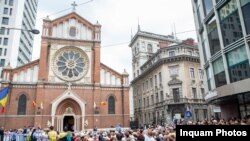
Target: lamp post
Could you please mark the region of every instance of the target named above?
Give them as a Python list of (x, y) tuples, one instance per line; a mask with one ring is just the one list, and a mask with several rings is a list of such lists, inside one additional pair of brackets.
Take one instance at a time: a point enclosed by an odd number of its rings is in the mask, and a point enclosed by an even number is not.
[(35, 29), (29, 29), (31, 30), (27, 29), (15, 28), (10, 28), (2, 27), (1, 30), (9, 29), (12, 30), (17, 30), (26, 31), (30, 32), (34, 34), (38, 34), (41, 32), (39, 30)]

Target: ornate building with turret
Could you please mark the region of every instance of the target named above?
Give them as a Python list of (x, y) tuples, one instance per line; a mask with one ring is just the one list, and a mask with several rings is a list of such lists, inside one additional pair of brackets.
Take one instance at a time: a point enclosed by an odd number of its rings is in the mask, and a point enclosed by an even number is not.
[(132, 39), (130, 45), (132, 52), (133, 79), (130, 86), (133, 88), (134, 119), (141, 127), (144, 124), (157, 124), (172, 123), (174, 119), (199, 120), (206, 119), (208, 116), (207, 105), (205, 105), (204, 97), (203, 74), (200, 65), (199, 52), (197, 46), (191, 38), (184, 41), (179, 40), (171, 35), (161, 35), (143, 31), (139, 29), (135, 36)]

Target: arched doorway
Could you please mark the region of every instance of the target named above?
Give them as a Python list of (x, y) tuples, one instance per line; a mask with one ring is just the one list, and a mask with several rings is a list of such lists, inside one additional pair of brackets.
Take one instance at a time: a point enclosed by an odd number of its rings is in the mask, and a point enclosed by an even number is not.
[(80, 131), (84, 129), (85, 113), (85, 107), (86, 101), (84, 100), (75, 93), (70, 89), (68, 89), (61, 95), (56, 98), (51, 102), (52, 106), (51, 108), (52, 124), (53, 125), (57, 128), (54, 128), (60, 132), (63, 131), (64, 126), (68, 123), (72, 124), (72, 116), (73, 118), (73, 127), (74, 131)]
[(74, 129), (75, 119), (73, 115), (65, 115), (63, 119), (63, 125), (64, 129), (66, 129), (68, 131), (72, 131), (73, 133)]

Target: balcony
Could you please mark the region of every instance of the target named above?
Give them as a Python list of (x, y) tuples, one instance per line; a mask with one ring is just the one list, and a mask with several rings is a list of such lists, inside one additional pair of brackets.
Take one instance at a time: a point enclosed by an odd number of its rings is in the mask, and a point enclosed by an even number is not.
[(205, 100), (203, 99), (191, 99), (185, 98), (182, 98), (178, 99), (169, 99), (165, 100), (165, 104), (169, 105), (176, 104), (184, 104), (188, 103), (193, 104), (191, 103), (201, 104), (205, 103)]
[(156, 108), (164, 106), (165, 102), (166, 101), (163, 101), (155, 103), (155, 108)]

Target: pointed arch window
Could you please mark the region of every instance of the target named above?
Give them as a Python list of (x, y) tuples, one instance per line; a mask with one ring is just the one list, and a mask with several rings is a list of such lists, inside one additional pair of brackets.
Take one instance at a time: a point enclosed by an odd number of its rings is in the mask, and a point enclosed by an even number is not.
[(25, 115), (26, 113), (26, 105), (27, 99), (26, 95), (22, 94), (19, 98), (18, 103), (18, 110), (17, 114), (20, 115)]
[(108, 114), (115, 114), (115, 98), (112, 96), (110, 96), (108, 100)]

